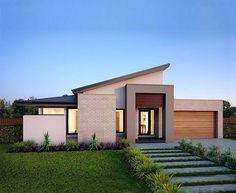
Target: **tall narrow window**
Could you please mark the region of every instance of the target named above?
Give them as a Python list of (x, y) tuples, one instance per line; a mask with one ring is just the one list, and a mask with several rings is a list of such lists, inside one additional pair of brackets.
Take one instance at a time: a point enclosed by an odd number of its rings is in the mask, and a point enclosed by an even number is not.
[(68, 134), (75, 134), (77, 133), (78, 123), (78, 109), (68, 109)]
[(124, 131), (124, 110), (116, 110), (116, 132), (121, 133), (125, 132)]

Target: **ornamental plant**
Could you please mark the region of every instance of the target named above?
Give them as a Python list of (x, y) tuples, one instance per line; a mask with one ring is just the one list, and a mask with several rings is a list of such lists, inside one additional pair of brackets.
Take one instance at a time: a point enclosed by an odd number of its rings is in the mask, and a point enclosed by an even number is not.
[(49, 151), (50, 149), (50, 141), (51, 143), (48, 132), (47, 131), (44, 135), (44, 141), (43, 139), (42, 149), (46, 151)]
[(99, 144), (97, 142), (96, 134), (95, 132), (92, 136), (92, 139), (89, 145), (88, 149), (91, 150), (98, 150), (99, 148)]

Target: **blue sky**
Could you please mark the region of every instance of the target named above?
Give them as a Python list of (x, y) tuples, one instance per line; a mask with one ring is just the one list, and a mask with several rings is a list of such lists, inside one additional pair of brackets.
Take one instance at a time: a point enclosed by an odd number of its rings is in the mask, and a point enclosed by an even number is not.
[(236, 71), (236, 0), (165, 0), (161, 1), (151, 0), (91, 0), (87, 1), (73, 0), (66, 1), (58, 0), (0, 0), (0, 97), (11, 101), (20, 98), (26, 99), (30, 96), (41, 97), (59, 96), (65, 94), (71, 94), (71, 89), (92, 83), (137, 71), (167, 63), (172, 63), (165, 73), (164, 79), (165, 84), (175, 84), (175, 98), (208, 98), (229, 100), (232, 104), (236, 106), (236, 96), (235, 89), (236, 81), (235, 77)]

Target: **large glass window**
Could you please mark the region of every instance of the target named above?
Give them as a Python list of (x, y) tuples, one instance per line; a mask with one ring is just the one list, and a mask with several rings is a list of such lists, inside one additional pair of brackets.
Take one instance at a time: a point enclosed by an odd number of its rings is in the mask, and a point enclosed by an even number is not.
[(50, 114), (54, 115), (61, 114), (59, 115), (64, 115), (64, 108), (42, 108), (42, 114), (46, 115)]
[(68, 134), (73, 134), (77, 133), (78, 127), (78, 109), (68, 109), (68, 132), (67, 130)]
[(124, 132), (124, 110), (116, 110), (116, 132), (120, 133)]

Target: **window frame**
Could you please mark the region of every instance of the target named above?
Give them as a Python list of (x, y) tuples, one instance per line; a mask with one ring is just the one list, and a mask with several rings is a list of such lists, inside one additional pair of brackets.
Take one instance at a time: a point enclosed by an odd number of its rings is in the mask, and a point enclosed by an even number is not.
[(118, 110), (122, 110), (123, 112), (123, 131), (117, 131), (116, 129), (116, 133), (125, 133), (126, 132), (125, 125), (125, 109), (123, 108), (117, 108), (116, 111)]
[[(43, 114), (37, 114), (40, 115), (44, 115), (48, 116), (53, 115), (59, 115), (60, 117), (60, 115), (64, 116), (65, 114), (65, 107), (60, 107), (54, 106), (56, 107), (39, 107), (43, 110), (42, 111), (41, 113)], [(51, 113), (47, 114), (44, 114), (44, 110), (45, 108), (48, 109), (60, 109), (58, 108), (63, 109), (63, 114), (51, 114), (53, 113), (49, 114)]]
[(69, 109), (77, 109), (78, 111), (78, 108), (74, 107), (67, 107), (66, 110), (66, 134), (69, 135), (78, 135), (78, 130), (77, 133), (69, 133)]

